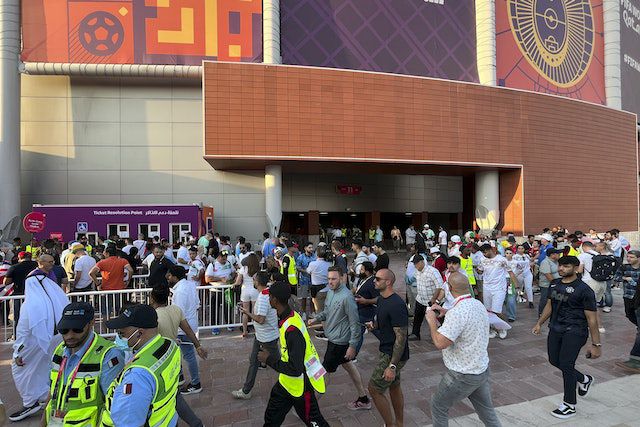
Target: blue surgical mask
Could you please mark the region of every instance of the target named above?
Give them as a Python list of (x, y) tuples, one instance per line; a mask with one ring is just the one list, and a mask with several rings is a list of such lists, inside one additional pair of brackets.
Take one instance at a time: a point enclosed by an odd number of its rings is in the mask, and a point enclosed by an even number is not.
[(127, 338), (126, 339), (121, 337), (120, 334), (116, 334), (116, 336), (114, 341), (115, 347), (125, 352), (130, 351), (131, 351), (134, 346), (129, 346), (129, 340), (140, 330), (136, 330)]

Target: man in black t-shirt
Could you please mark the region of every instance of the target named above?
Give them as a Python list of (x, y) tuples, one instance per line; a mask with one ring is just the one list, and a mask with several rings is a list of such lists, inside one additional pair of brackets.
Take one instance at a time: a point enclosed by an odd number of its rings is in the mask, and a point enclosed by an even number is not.
[[(408, 312), (405, 302), (392, 288), (396, 277), (390, 269), (382, 269), (375, 274), (375, 287), (380, 293), (377, 304), (377, 315), (374, 321), (365, 323), (368, 329), (377, 331), (377, 336), (380, 341), (379, 348), (379, 361), (372, 374), (368, 388), (376, 407), (380, 413), (386, 425), (403, 425), (403, 414), (404, 400), (400, 380), (400, 373), (409, 358), (408, 338)], [(385, 393), (388, 388), (391, 403)]]
[(390, 260), (389, 261), (389, 256), (385, 251), (383, 247), (381, 242), (377, 242), (372, 248), (374, 252), (377, 257), (375, 265), (375, 271), (378, 271), (382, 269), (388, 269)]
[(581, 349), (587, 341), (590, 332), (592, 344), (587, 352), (587, 358), (599, 358), (601, 353), (601, 345), (596, 316), (596, 304), (594, 291), (585, 283), (577, 277), (577, 272), (580, 262), (576, 256), (563, 256), (558, 261), (558, 272), (561, 278), (555, 279), (550, 283), (547, 302), (541, 316), (532, 331), (536, 335), (540, 335), (540, 330), (545, 321), (550, 318), (548, 342), (548, 354), (550, 363), (562, 371), (564, 386), (564, 396), (563, 403), (550, 414), (557, 418), (564, 419), (574, 416), (576, 412), (576, 384), (578, 389), (578, 394), (582, 397), (586, 396), (594, 380), (593, 376), (585, 375), (575, 369), (575, 363)]
[[(374, 320), (377, 309), (376, 305), (380, 292), (375, 288), (374, 267), (372, 263), (367, 261), (362, 264), (362, 270), (357, 288), (355, 288), (355, 298), (358, 308), (359, 320), (362, 325)], [(359, 353), (364, 339), (364, 331), (365, 327), (361, 326), (362, 332), (360, 340), (356, 348), (356, 352)]]
[(161, 286), (165, 287), (168, 286), (168, 281), (166, 275), (171, 267), (175, 264), (165, 257), (163, 248), (158, 244), (153, 250), (154, 258), (150, 265), (148, 282), (150, 287)]
[[(25, 282), (28, 275), (31, 271), (35, 270), (38, 266), (37, 262), (33, 261), (31, 253), (23, 251), (18, 253), (18, 263), (9, 268), (4, 278), (4, 284), (5, 286), (13, 284), (13, 296), (24, 295), (25, 289)], [(13, 301), (13, 316), (14, 332), (19, 319), (20, 314), (21, 302), (20, 298)]]

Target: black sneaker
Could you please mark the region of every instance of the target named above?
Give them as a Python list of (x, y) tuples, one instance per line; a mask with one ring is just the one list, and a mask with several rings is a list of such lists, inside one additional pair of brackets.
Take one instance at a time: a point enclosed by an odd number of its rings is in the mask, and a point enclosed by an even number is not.
[(199, 383), (194, 385), (192, 384), (188, 385), (188, 386), (183, 388), (180, 392), (183, 395), (187, 395), (200, 393), (202, 390), (201, 384)]
[(35, 404), (29, 407), (24, 407), (20, 410), (8, 416), (9, 420), (13, 422), (20, 421), (30, 416), (35, 414), (42, 408), (40, 403), (36, 402)]
[(583, 397), (586, 396), (589, 391), (590, 388), (594, 381), (593, 377), (588, 375), (584, 375), (587, 380), (587, 382), (586, 383), (582, 383), (578, 382), (578, 392), (579, 396)]
[(570, 418), (576, 414), (575, 406), (570, 406), (566, 404), (563, 402), (558, 408), (551, 412), (551, 415), (557, 418), (564, 419)]
[(420, 337), (414, 334), (411, 334), (410, 336), (409, 334), (408, 341), (420, 341), (421, 339)]
[(531, 302), (528, 303), (528, 308), (531, 309), (535, 308), (534, 307), (534, 304)]

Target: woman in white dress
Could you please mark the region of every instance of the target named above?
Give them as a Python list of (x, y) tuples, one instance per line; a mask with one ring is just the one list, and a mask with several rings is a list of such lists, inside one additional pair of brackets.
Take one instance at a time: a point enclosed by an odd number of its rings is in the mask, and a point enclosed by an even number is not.
[[(240, 269), (234, 285), (241, 285), (241, 293), (240, 298), (243, 309), (247, 312), (252, 312), (252, 306), (256, 301), (259, 294), (254, 285), (253, 278), (260, 269), (260, 260), (255, 253), (251, 253), (242, 259)], [(248, 315), (242, 315), (242, 336), (245, 337), (248, 335)]]

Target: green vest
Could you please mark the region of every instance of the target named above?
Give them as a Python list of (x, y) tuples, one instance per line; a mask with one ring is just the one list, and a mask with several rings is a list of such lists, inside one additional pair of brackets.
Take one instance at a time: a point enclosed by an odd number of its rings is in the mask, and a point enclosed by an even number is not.
[(51, 416), (58, 410), (64, 412), (64, 425), (77, 427), (96, 426), (105, 400), (100, 384), (100, 379), (104, 358), (108, 350), (114, 347), (114, 343), (98, 335), (94, 331), (93, 341), (87, 350), (78, 367), (76, 376), (72, 383), (68, 384), (69, 378), (63, 379), (64, 373), (60, 372), (60, 378), (58, 378), (60, 366), (64, 356), (64, 343), (59, 344), (54, 353), (50, 375), (51, 383), (50, 398), (45, 411), (45, 416), (48, 423)]
[(290, 285), (297, 285), (298, 283), (295, 261), (294, 257), (289, 254), (285, 254), (284, 257), (286, 257), (290, 258), (290, 260), (287, 273), (284, 270), (284, 264), (285, 263), (281, 264), (280, 273), (282, 274), (286, 274)]
[[(320, 363), (320, 359), (312, 342), (302, 319), (298, 313), (294, 311), (293, 316), (289, 318), (279, 327), (281, 351), (281, 361), (288, 362), (289, 358), (286, 343), (285, 333), (291, 325), (301, 331), (306, 343), (304, 359), (305, 364), (314, 357), (317, 359), (317, 363)], [(296, 377), (287, 375), (280, 373), (278, 379), (280, 384), (294, 397), (299, 397), (303, 395), (304, 389), (304, 374)], [(325, 393), (325, 385), (324, 376), (317, 379), (309, 376), (309, 380), (314, 389), (320, 393)]]
[(107, 394), (104, 408), (101, 419), (101, 426), (106, 427), (114, 426), (110, 413), (114, 392), (128, 370), (134, 368), (141, 368), (147, 370), (153, 377), (156, 385), (154, 398), (149, 409), (151, 413), (147, 420), (147, 426), (154, 427), (161, 427), (168, 426), (176, 414), (176, 400), (181, 362), (180, 348), (171, 340), (158, 335), (139, 351), (111, 385)]
[(476, 281), (474, 273), (472, 258), (470, 256), (467, 258), (459, 257), (460, 259), (460, 264), (462, 269), (466, 272), (468, 280), (470, 285), (475, 285)]

